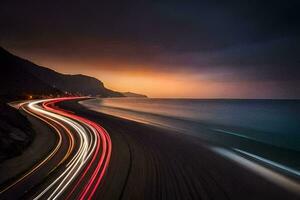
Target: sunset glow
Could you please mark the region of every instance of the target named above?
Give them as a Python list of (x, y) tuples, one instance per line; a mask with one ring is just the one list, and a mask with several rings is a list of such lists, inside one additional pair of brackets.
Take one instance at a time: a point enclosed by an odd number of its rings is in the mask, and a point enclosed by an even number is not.
[[(36, 17), (35, 11), (26, 3), (21, 3), (18, 7), (18, 14), (11, 18), (10, 5), (1, 10), (2, 19), (10, 19), (5, 22), (8, 26), (1, 38), (1, 42), (4, 47), (16, 55), (26, 58), (42, 66), (48, 67), (62, 73), (87, 75), (99, 79), (110, 89), (123, 92), (129, 91), (144, 94), (150, 97), (191, 98), (261, 98), (294, 99), (300, 97), (299, 80), (300, 75), (298, 54), (299, 50), (299, 23), (297, 23), (298, 10), (294, 4), (275, 2), (270, 11), (270, 3), (262, 3), (258, 6), (255, 2), (247, 3), (236, 2), (237, 9), (208, 2), (196, 1), (190, 4), (171, 2), (157, 2), (133, 3), (118, 5), (111, 3), (92, 3), (83, 8), (78, 5), (73, 5), (75, 10), (50, 8), (40, 17)], [(122, 9), (125, 12), (115, 12)]]
[[(300, 90), (299, 88), (295, 88), (285, 81), (260, 80), (258, 81), (229, 79), (234, 76), (234, 72), (226, 72), (220, 71), (216, 73), (213, 71), (203, 70), (203, 72), (194, 71), (189, 69), (183, 70), (173, 69), (167, 66), (154, 66), (142, 64), (139, 65), (135, 64), (130, 65), (125, 61), (118, 63), (117, 61), (97, 60), (71, 62), (53, 58), (46, 58), (40, 55), (34, 55), (30, 53), (24, 53), (24, 55), (35, 61), (38, 65), (49, 66), (54, 70), (67, 74), (83, 74), (94, 77), (100, 80), (109, 88), (113, 90), (124, 92), (128, 91), (138, 93), (145, 94), (150, 97), (157, 98), (246, 98), (276, 98), (279, 96), (282, 98), (290, 98)], [(286, 84), (292, 87), (287, 89)], [(16, 51), (20, 54), (23, 52)]]
[(57, 1), (5, 0), (0, 2), (0, 81), (0, 199), (31, 199), (80, 200), (91, 199), (114, 200), (235, 199), (251, 200), (278, 199), (300, 199), (300, 122), (299, 118), (300, 104), (300, 0), (278, 1), (225, 1), (221, 2), (205, 0), (180, 1), (158, 0), (128, 1), (124, 0), (110, 1)]

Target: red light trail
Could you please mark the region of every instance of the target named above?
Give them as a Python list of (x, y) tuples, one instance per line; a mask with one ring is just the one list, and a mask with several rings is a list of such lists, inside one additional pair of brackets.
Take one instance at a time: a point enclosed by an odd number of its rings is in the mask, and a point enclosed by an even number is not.
[(111, 156), (112, 148), (112, 143), (109, 135), (103, 127), (96, 123), (85, 118), (76, 115), (68, 111), (58, 108), (56, 104), (63, 101), (81, 99), (76, 97), (71, 98), (63, 98), (44, 100), (31, 101), (28, 103), (21, 103), (19, 107), (29, 114), (41, 120), (55, 130), (58, 136), (58, 140), (53, 150), (41, 161), (35, 165), (23, 175), (0, 191), (1, 195), (6, 193), (13, 192), (14, 188), (21, 184), (26, 185), (26, 182), (29, 182), (31, 177), (38, 176), (44, 169), (48, 170), (48, 175), (53, 177), (50, 182), (33, 194), (34, 199), (56, 199), (60, 197), (76, 199), (92, 199), (108, 168)]

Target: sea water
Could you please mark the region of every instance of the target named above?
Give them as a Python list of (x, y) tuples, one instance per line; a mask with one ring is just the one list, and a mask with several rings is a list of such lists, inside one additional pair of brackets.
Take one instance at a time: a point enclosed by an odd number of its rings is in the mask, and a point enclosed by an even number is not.
[(167, 99), (145, 98), (107, 98), (105, 99), (92, 99), (82, 102), (82, 104), (93, 110), (120, 117), (165, 128), (172, 129), (177, 132), (198, 137), (209, 143), (220, 145), (232, 149), (238, 149), (242, 152), (248, 152), (255, 155), (262, 156), (282, 164), (292, 166), (293, 168), (300, 169), (300, 100), (248, 100), (226, 99)]

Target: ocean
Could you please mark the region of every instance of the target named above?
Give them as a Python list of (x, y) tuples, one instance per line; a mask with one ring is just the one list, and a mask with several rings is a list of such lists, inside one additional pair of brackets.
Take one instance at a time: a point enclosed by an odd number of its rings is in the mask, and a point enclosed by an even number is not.
[(299, 175), (300, 165), (300, 100), (247, 100), (225, 99), (167, 99), (145, 98), (108, 98), (104, 99), (92, 99), (80, 102), (90, 109), (112, 115), (172, 130), (177, 133), (191, 135), (200, 138), (208, 144), (220, 146), (234, 150), (247, 156), (262, 158), (262, 160), (273, 162), (278, 165), (296, 172), (294, 175)]

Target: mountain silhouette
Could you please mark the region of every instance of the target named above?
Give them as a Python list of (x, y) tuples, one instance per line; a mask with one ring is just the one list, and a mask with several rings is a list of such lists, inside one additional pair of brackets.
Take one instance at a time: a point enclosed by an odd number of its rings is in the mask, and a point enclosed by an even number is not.
[(53, 96), (70, 94), (73, 95), (88, 95), (104, 97), (124, 97), (122, 93), (107, 89), (101, 81), (95, 78), (80, 74), (76, 75), (72, 75), (62, 74), (48, 68), (37, 65), (27, 60), (14, 55), (4, 49), (5, 48), (0, 47), (0, 80), (1, 78), (0, 95), (3, 96), (46, 95), (53, 95)]

